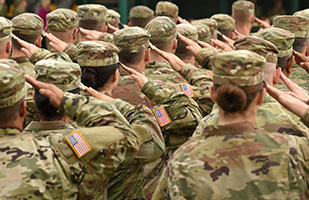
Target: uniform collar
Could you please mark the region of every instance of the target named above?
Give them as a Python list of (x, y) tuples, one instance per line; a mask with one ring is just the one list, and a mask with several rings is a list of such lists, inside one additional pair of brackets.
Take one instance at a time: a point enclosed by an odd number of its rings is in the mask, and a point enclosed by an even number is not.
[(237, 123), (225, 125), (216, 125), (206, 126), (203, 132), (204, 132), (208, 135), (227, 135), (239, 133), (245, 132), (252, 131), (256, 129), (255, 124), (247, 122), (240, 122), (242, 123)]
[(11, 58), (14, 60), (18, 63), (20, 64), (21, 63), (30, 62), (30, 60), (25, 56), (21, 56), (23, 57), (19, 57)]
[(0, 128), (0, 138), (3, 137), (12, 136), (21, 135), (21, 133), (19, 129), (13, 128)]
[(74, 129), (70, 124), (62, 121), (45, 121), (37, 122), (33, 121), (23, 130), (26, 131), (33, 131), (37, 132), (42, 131), (57, 130), (66, 129), (70, 129), (68, 128)]

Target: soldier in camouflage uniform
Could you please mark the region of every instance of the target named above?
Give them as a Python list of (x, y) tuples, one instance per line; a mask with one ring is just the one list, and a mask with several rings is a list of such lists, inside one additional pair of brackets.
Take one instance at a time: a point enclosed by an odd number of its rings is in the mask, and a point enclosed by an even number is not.
[(170, 18), (176, 23), (178, 22), (178, 19), (179, 9), (177, 5), (171, 2), (165, 1), (159, 1), (156, 5), (155, 12), (156, 16), (166, 16)]
[[(43, 87), (50, 95), (54, 106), (71, 119), (75, 119), (80, 124), (86, 126), (98, 126), (94, 128), (80, 129), (59, 125), (59, 129), (55, 130), (47, 125), (44, 131), (37, 134), (28, 132), (21, 134), (23, 119), (25, 115), (25, 106), (24, 99), (27, 90), (25, 84), (24, 73), (14, 60), (1, 60), (0, 81), (0, 107), (1, 111), (0, 134), (1, 179), (0, 184), (0, 198), (5, 199), (72, 199), (83, 198), (106, 199), (108, 179), (120, 168), (130, 163), (139, 148), (139, 141), (128, 123), (112, 104), (104, 101), (63, 92), (55, 86), (36, 82), (37, 87)], [(100, 108), (100, 112), (93, 116), (88, 110)], [(83, 145), (85, 149), (81, 149), (75, 145)], [(77, 138), (81, 138), (78, 142)]]
[(131, 26), (137, 26), (143, 28), (153, 19), (154, 15), (154, 11), (151, 9), (145, 6), (134, 6), (136, 7), (132, 7), (129, 13), (129, 21), (128, 25)]
[[(234, 27), (235, 25), (235, 20), (230, 16), (226, 14), (216, 14), (212, 16), (211, 19), (216, 20), (218, 27), (217, 25), (217, 30), (222, 34), (223, 34), (229, 38), (233, 38)], [(218, 37), (218, 39), (223, 40), (222, 37)]]
[[(108, 9), (107, 12), (106, 22), (111, 25), (115, 27), (115, 28), (119, 28), (120, 18), (120, 14), (117, 12), (111, 9)], [(111, 33), (113, 32), (111, 30), (107, 30)]]
[(211, 32), (209, 26), (205, 24), (201, 23), (192, 23), (193, 26), (197, 28), (198, 32), (198, 40), (205, 42), (207, 42), (207, 43), (211, 41)]
[(13, 28), (12, 23), (11, 21), (4, 17), (0, 17), (0, 47), (2, 50), (0, 53), (0, 59), (7, 59), (9, 58), (11, 54), (12, 40), (11, 41), (12, 36), (12, 32)]
[(238, 38), (244, 36), (250, 36), (250, 32), (253, 24), (255, 20), (255, 6), (252, 2), (248, 1), (236, 0), (232, 5), (232, 17), (234, 18), (235, 22), (235, 36), (233, 37)]
[[(240, 50), (216, 54), (211, 62), (213, 67), (215, 88), (214, 95), (221, 106), (220, 109), (219, 124), (215, 126), (207, 126), (199, 137), (194, 138), (183, 145), (176, 151), (168, 165), (167, 169), (161, 178), (160, 186), (157, 190), (153, 199), (162, 199), (166, 198), (173, 199), (289, 199), (308, 199), (308, 165), (306, 157), (308, 153), (308, 139), (304, 137), (289, 136), (276, 133), (269, 133), (255, 128), (255, 119), (256, 109), (261, 102), (263, 97), (262, 83), (263, 79), (262, 69), (265, 63), (265, 58), (247, 50)], [(227, 84), (240, 90), (246, 87), (255, 88), (256, 94), (253, 101), (247, 103), (248, 108), (236, 106), (233, 101), (227, 104), (234, 105), (235, 110), (221, 102), (220, 93), (226, 94), (230, 90), (219, 90)]]
[(203, 18), (205, 19), (201, 19), (192, 21), (191, 25), (192, 23), (192, 25), (199, 24), (200, 24), (200, 23), (208, 26), (211, 32), (211, 38), (217, 38), (217, 28), (218, 24), (217, 24), (216, 20), (208, 18)]

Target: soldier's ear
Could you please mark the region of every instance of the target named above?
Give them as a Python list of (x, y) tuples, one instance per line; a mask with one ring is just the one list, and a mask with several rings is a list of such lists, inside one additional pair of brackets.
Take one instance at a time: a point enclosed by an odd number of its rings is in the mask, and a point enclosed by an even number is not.
[(264, 87), (261, 92), (260, 91), (258, 95), (257, 99), (258, 97), (257, 101), (257, 105), (259, 106), (263, 104), (266, 91), (266, 90)]
[(42, 41), (43, 37), (41, 36), (39, 36), (34, 43), (34, 45), (35, 45), (40, 48), (41, 48)]
[(6, 50), (5, 48), (6, 53), (10, 55), (12, 48), (12, 42), (10, 39), (6, 44)]
[(128, 24), (129, 27), (133, 26), (132, 25), (131, 21), (129, 21)]
[(102, 32), (107, 32), (108, 28), (108, 27), (106, 23), (105, 24), (102, 29), (103, 29)]
[(77, 27), (73, 32), (72, 34), (72, 38), (75, 43), (78, 33), (78, 31), (79, 31)]
[(215, 96), (215, 94), (213, 86), (211, 86), (210, 89), (210, 96), (211, 100), (215, 103), (217, 102)]
[(24, 119), (24, 118), (26, 115), (26, 101), (23, 101), (20, 107), (19, 114), (20, 118), (23, 119)]
[(292, 72), (292, 67), (294, 63), (295, 58), (293, 54), (289, 59), (288, 61), (287, 70), (288, 75), (290, 75)]
[(145, 64), (146, 62), (148, 66), (148, 62), (150, 61), (150, 50), (148, 47), (145, 51), (144, 60)]

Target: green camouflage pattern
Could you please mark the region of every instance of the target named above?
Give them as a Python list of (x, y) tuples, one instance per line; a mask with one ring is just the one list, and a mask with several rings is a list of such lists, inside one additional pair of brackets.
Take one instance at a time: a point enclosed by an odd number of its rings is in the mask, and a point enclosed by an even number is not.
[(84, 41), (77, 44), (76, 49), (77, 59), (77, 63), (81, 66), (107, 66), (115, 64), (119, 62), (118, 53), (119, 51), (117, 47), (113, 44), (105, 42), (99, 41)]
[(280, 28), (273, 27), (269, 28), (263, 29), (253, 35), (264, 39), (269, 41), (275, 45), (279, 51), (278, 55), (276, 56), (280, 57), (291, 56), (293, 51), (293, 44), (295, 39), (295, 35), (289, 31)]
[(307, 90), (307, 94), (309, 94), (309, 74), (301, 67), (296, 64), (294, 64), (292, 68), (292, 71), (289, 78), (295, 83), (302, 87), (306, 92)]
[(195, 24), (191, 24), (196, 28), (197, 28), (198, 32), (198, 40), (205, 42), (207, 42), (207, 43), (211, 41), (211, 33), (210, 29), (207, 25), (200, 23), (193, 23)]
[(27, 87), (25, 83), (24, 75), (24, 71), (23, 70), (14, 60), (8, 59), (0, 59), (0, 108), (4, 108), (12, 106), (26, 96), (27, 92)]
[(73, 29), (77, 27), (79, 22), (79, 18), (78, 13), (70, 9), (63, 8), (59, 8), (47, 14), (46, 19), (46, 25), (48, 29), (54, 31), (65, 32)]
[(188, 24), (178, 24), (177, 27), (177, 32), (182, 35), (196, 42), (197, 42), (199, 37), (197, 28), (192, 25)]
[(37, 75), (37, 80), (41, 81), (41, 82), (53, 84), (59, 88), (64, 91), (69, 91), (73, 90), (77, 88), (84, 89), (83, 85), (81, 83), (81, 70), (79, 65), (71, 62), (54, 60), (40, 60), (35, 64), (35, 68)]
[(138, 27), (130, 27), (128, 28), (119, 30), (115, 32), (114, 31), (113, 37), (114, 43), (118, 48), (120, 52), (127, 53), (135, 53), (139, 52), (142, 48), (147, 49), (149, 45), (149, 41), (150, 35), (148, 31), (142, 28)]
[(19, 33), (25, 35), (33, 35), (42, 34), (43, 32), (44, 25), (43, 21), (41, 17), (35, 14), (31, 13), (23, 13), (19, 15), (18, 15), (11, 20), (11, 21), (13, 25), (13, 32), (15, 33)]
[(213, 83), (221, 85), (228, 83), (234, 84), (238, 86), (246, 86), (257, 85), (263, 81), (263, 74), (262, 70), (266, 62), (265, 58), (253, 52), (246, 50), (235, 50), (237, 51), (232, 51), (220, 53), (217, 54), (212, 57), (211, 62), (213, 73)]
[(141, 6), (136, 6), (132, 7), (129, 13), (129, 17), (130, 19), (133, 18), (144, 18), (144, 19), (153, 17), (154, 15), (154, 11), (146, 6), (145, 6), (139, 5)]
[(255, 6), (252, 2), (248, 1), (239, 0), (235, 1), (232, 5), (232, 12), (237, 12), (244, 11), (250, 14), (254, 15), (255, 13)]
[(170, 18), (162, 16), (155, 18), (148, 23), (145, 28), (150, 34), (151, 35), (150, 39), (151, 43), (156, 44), (157, 44), (161, 43), (166, 44), (170, 42), (176, 38), (177, 34), (177, 28), (175, 22), (170, 19)]
[(101, 33), (98, 39), (98, 41), (100, 41), (112, 43), (114, 42), (113, 36), (114, 35), (106, 32), (103, 33)]
[(204, 19), (195, 20), (191, 23), (192, 25), (201, 23), (207, 25), (210, 29), (212, 38), (216, 38), (217, 36), (217, 29), (218, 25), (216, 20), (208, 18), (204, 18)]
[(112, 25), (118, 25), (120, 22), (120, 17), (121, 17), (119, 13), (111, 9), (108, 9), (107, 12), (106, 22)]
[(272, 63), (277, 63), (277, 56), (276, 56), (278, 53), (279, 52), (276, 46), (270, 42), (261, 38), (254, 36), (244, 36), (246, 37), (241, 37), (241, 38), (235, 41), (234, 45), (237, 51), (238, 50), (249, 50), (254, 52), (266, 58), (266, 61)]
[(211, 15), (211, 19), (216, 20), (217, 24), (217, 29), (220, 30), (234, 30), (235, 22), (235, 20), (230, 16), (226, 14), (216, 14), (212, 16)]
[(0, 17), (0, 42), (6, 41), (7, 40), (11, 38), (12, 36), (12, 34), (13, 26), (11, 21), (4, 17)]
[(158, 16), (167, 16), (172, 18), (176, 18), (178, 17), (179, 9), (177, 5), (171, 2), (165, 1), (159, 1), (156, 5), (155, 12), (157, 17)]
[(293, 14), (295, 16), (300, 16), (309, 18), (309, 9), (306, 9), (298, 11)]
[(107, 13), (107, 9), (105, 6), (98, 4), (87, 4), (85, 5), (79, 5), (77, 8), (78, 15), (80, 19), (80, 20), (84, 20), (88, 19), (92, 20), (96, 20), (103, 23), (104, 22), (106, 22)]
[(211, 67), (210, 63), (211, 57), (218, 53), (218, 51), (217, 51), (212, 48), (202, 48), (195, 57), (195, 61), (202, 67), (206, 69), (211, 69)]
[[(203, 134), (199, 137), (191, 139), (177, 150), (168, 164), (166, 172), (162, 175), (163, 179), (167, 177), (167, 189), (159, 188), (161, 192), (166, 192), (170, 199), (308, 199), (308, 184), (306, 178), (308, 175), (308, 163), (307, 158), (308, 152), (308, 139), (299, 137), (283, 135), (278, 133), (270, 133), (254, 128), (254, 124), (244, 123), (237, 123), (228, 125), (216, 126), (208, 126), (203, 130)], [(160, 184), (164, 186), (164, 179)]]
[(309, 129), (309, 109), (307, 109), (307, 110), (304, 117), (303, 117), (302, 121), (305, 125), (306, 123), (306, 125)]
[(291, 32), (296, 36), (294, 37), (305, 38), (309, 38), (309, 20), (307, 17), (297, 16), (280, 15), (280, 16), (275, 17), (273, 21), (273, 27), (281, 28), (285, 30), (287, 30)]
[(20, 67), (22, 67), (24, 69), (24, 73), (33, 77), (36, 77), (35, 67), (34, 66), (26, 56), (21, 56), (23, 57), (12, 57), (11, 59), (16, 61)]

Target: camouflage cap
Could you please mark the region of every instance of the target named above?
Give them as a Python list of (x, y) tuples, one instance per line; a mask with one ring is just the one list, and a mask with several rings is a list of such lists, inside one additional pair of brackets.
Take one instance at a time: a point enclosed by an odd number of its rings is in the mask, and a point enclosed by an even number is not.
[(295, 35), (289, 31), (280, 28), (270, 27), (272, 28), (262, 29), (253, 35), (264, 39), (269, 41), (275, 45), (279, 51), (278, 55), (276, 56), (281, 57), (288, 56), (292, 55), (293, 49), (293, 44), (295, 39)]
[(266, 58), (267, 62), (276, 63), (277, 63), (277, 56), (276, 56), (279, 52), (276, 46), (270, 42), (264, 39), (254, 36), (245, 36), (235, 41), (234, 45), (236, 48), (236, 50), (249, 50), (254, 52)]
[(163, 43), (167, 43), (171, 41), (176, 38), (177, 34), (177, 27), (174, 21), (167, 17), (161, 16), (155, 18), (148, 23), (145, 28), (150, 34), (151, 35), (150, 40), (153, 44)]
[(179, 9), (177, 5), (173, 3), (166, 1), (159, 1), (156, 5), (155, 12), (157, 16), (167, 16), (173, 18), (173, 19), (178, 17)]
[(142, 28), (138, 27), (130, 27), (128, 28), (119, 30), (115, 32), (114, 32), (113, 36), (114, 40), (114, 44), (118, 47), (120, 52), (134, 53), (138, 52), (141, 48), (142, 47), (146, 48), (150, 45), (149, 44), (150, 35), (148, 31)]
[(13, 25), (13, 32), (16, 33), (20, 33), (24, 35), (33, 35), (42, 34), (44, 25), (43, 21), (41, 17), (35, 14), (31, 13), (25, 13), (18, 15), (11, 20), (11, 21)]
[(72, 10), (63, 8), (59, 8), (47, 14), (46, 19), (46, 25), (49, 30), (56, 31), (64, 32), (75, 28), (77, 27), (79, 22), (79, 18), (77, 12), (76, 12)]
[(212, 16), (211, 19), (216, 20), (217, 24), (217, 29), (224, 30), (234, 30), (235, 20), (230, 16), (226, 14), (216, 14)]
[(305, 10), (298, 11), (293, 14), (295, 16), (300, 16), (309, 18), (309, 9), (303, 9)]
[(117, 12), (111, 9), (108, 9), (107, 12), (106, 22), (111, 24), (114, 25), (112, 24), (116, 24), (120, 23), (120, 14)]
[(217, 33), (217, 29), (218, 25), (216, 21), (217, 20), (206, 18), (203, 19), (195, 20), (191, 23), (192, 25), (200, 23), (207, 25), (210, 29), (212, 37), (216, 37)]
[(266, 62), (265, 58), (251, 51), (245, 50), (237, 50), (235, 51), (230, 51), (216, 54), (212, 57), (211, 62), (213, 73), (213, 83), (221, 85), (228, 83), (234, 84), (238, 86), (250, 86), (260, 84), (263, 80), (263, 68)]
[(107, 66), (115, 64), (119, 62), (118, 53), (119, 51), (117, 47), (113, 44), (101, 41), (83, 41), (76, 45), (77, 51), (77, 63), (81, 66), (87, 66), (91, 67), (100, 66)]
[(107, 13), (107, 9), (105, 6), (98, 4), (87, 4), (85, 5), (81, 5), (77, 7), (78, 17), (79, 15), (80, 20), (84, 20), (89, 19), (96, 20), (100, 22), (106, 22)]
[(249, 13), (250, 14), (254, 15), (255, 11), (255, 5), (251, 2), (250, 1), (238, 0), (239, 1), (235, 1), (232, 5), (232, 11), (235, 12), (244, 11)]
[(137, 6), (133, 7), (130, 11), (129, 16), (130, 20), (132, 18), (149, 18), (154, 16), (154, 11), (151, 9), (145, 6)]
[(0, 42), (2, 42), (12, 37), (12, 34), (13, 26), (11, 21), (4, 17), (0, 17)]
[(25, 82), (23, 69), (13, 60), (7, 59), (0, 59), (0, 108), (4, 108), (9, 107), (13, 105), (19, 101), (25, 96), (27, 92), (27, 88)]
[(295, 16), (282, 15), (275, 17), (273, 21), (273, 27), (281, 28), (289, 31), (295, 34), (295, 37), (305, 38), (309, 38), (309, 18), (304, 17), (300, 16)]
[(205, 42), (210, 42), (211, 40), (211, 33), (210, 29), (207, 25), (200, 23), (194, 23), (196, 24), (192, 24), (196, 29), (197, 27), (198, 35), (198, 40)]
[(54, 60), (48, 59), (50, 60), (42, 60), (38, 61), (35, 65), (35, 69), (37, 74), (37, 80), (47, 83), (56, 85), (59, 88), (64, 91), (69, 91), (73, 90), (82, 86), (81, 83), (81, 70), (79, 65), (72, 62), (63, 61), (59, 60)]
[(194, 41), (198, 41), (198, 32), (197, 28), (192, 25), (188, 24), (179, 24), (178, 23), (177, 28), (178, 33)]

